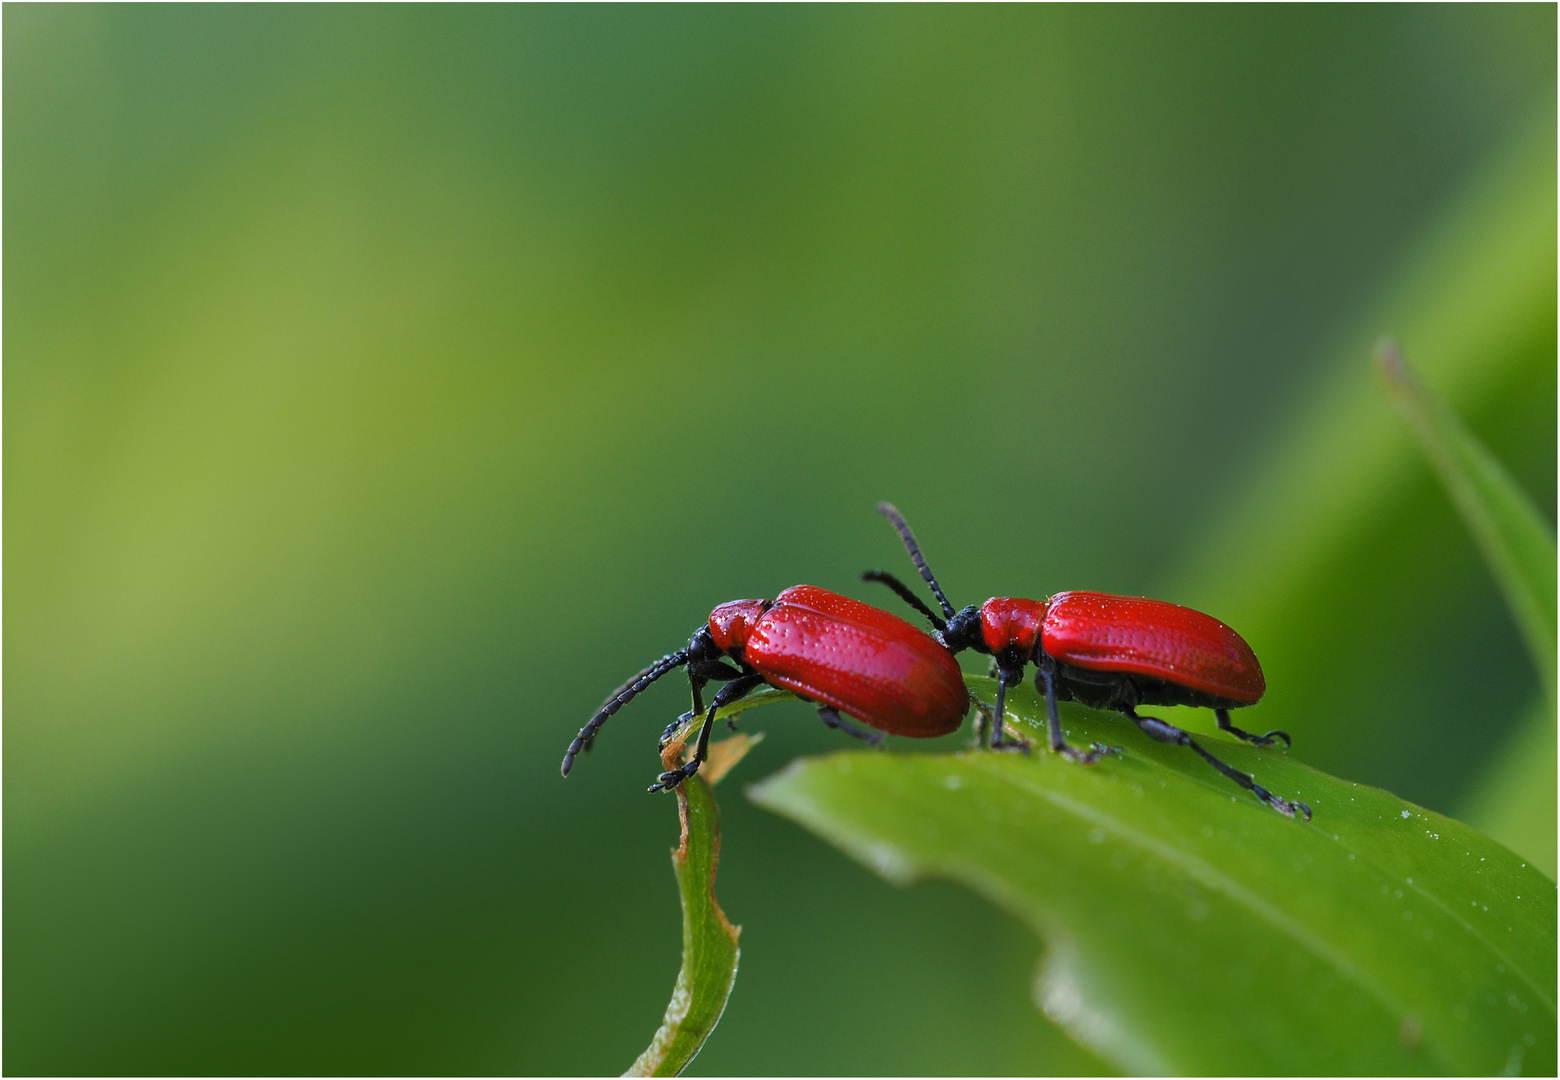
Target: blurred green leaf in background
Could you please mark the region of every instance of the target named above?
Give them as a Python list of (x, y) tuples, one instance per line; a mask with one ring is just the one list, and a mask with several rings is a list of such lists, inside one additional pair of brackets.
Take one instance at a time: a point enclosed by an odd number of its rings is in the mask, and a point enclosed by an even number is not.
[(1505, 740), (1505, 747), (1462, 803), (1468, 820), (1556, 876), (1556, 620), (1557, 556), (1554, 529), (1495, 459), (1405, 361), (1396, 343), (1388, 339), (1378, 349), (1378, 358), (1390, 390), (1478, 548), (1522, 635), (1540, 680), (1542, 696)]
[[(1405, 424), (1358, 349), (1260, 472), (1236, 514), (1205, 548), (1185, 592), (1262, 643), (1260, 656), (1274, 692), (1264, 702), (1267, 717), (1280, 728), (1305, 717), (1307, 761), (1346, 772), (1352, 747), (1367, 747), (1375, 763), (1352, 771), (1487, 823), (1494, 792), (1537, 809), (1518, 846), (1552, 876), (1556, 873), (1553, 758), (1523, 719), (1553, 679), (1553, 645), (1531, 640), (1555, 619), (1551, 495), (1545, 502), (1549, 518), (1521, 522), (1524, 548), (1548, 546), (1549, 567), (1535, 567), (1513, 593), (1498, 558), (1467, 575), (1467, 586), (1509, 598), (1498, 624), (1481, 623), (1455, 604), (1455, 557), (1470, 563), (1490, 542), (1485, 530), (1458, 520)], [(1538, 425), (1522, 425), (1523, 410), (1539, 409), (1549, 421), (1555, 374), (1555, 165), (1552, 129), (1541, 126), (1518, 139), (1435, 232), (1397, 290), (1371, 317), (1424, 345), (1427, 369), (1462, 411), (1481, 418), (1489, 441), (1521, 459), (1521, 440), (1538, 435)], [(1526, 499), (1516, 481), (1504, 477), (1500, 510)], [(1508, 652), (1500, 668), (1485, 667), (1494, 648)], [(1528, 671), (1512, 672), (1520, 652), (1528, 656)], [(1418, 662), (1399, 659), (1417, 641)], [(1452, 520), (1462, 526), (1462, 536), (1447, 535)], [(1502, 739), (1522, 750), (1499, 752)], [(1524, 556), (1543, 563), (1540, 549)]]
[[(1105, 8), (37, 7), (5, 8), (5, 1061), (10, 1073), (606, 1073), (639, 1054), (679, 961), (677, 903), (665, 880), (665, 809), (642, 792), (662, 723), (687, 700), (670, 679), (616, 719), (566, 783), (556, 759), (608, 687), (685, 640), (716, 603), (807, 582), (852, 592), (861, 568), (903, 558), (871, 506), (890, 497), (914, 517), (950, 591), (968, 598), (1092, 588), (1190, 603), (1237, 627), (1262, 658), (1272, 689), (1252, 721), (1292, 731), (1300, 760), (1450, 814), (1480, 795), (1540, 692), (1517, 630), (1472, 543), (1360, 358), (1388, 331), (1553, 525), (1555, 501), (1555, 13), (1553, 7)], [(693, 1071), (717, 1073), (1092, 1073), (1112, 1067), (1037, 1015), (1027, 995), (1038, 946), (1024, 923), (946, 882), (899, 890), (746, 800), (726, 800), (720, 898), (744, 922), (741, 984)], [(838, 743), (802, 705), (779, 706), (744, 769), (757, 777)], [(1445, 683), (1450, 657), (1479, 684)]]

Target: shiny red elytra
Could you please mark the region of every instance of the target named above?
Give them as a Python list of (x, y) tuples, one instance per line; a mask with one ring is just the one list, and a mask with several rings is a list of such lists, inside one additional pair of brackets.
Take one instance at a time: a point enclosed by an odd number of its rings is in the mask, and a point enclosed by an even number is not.
[[(930, 738), (957, 730), (971, 704), (958, 664), (940, 642), (895, 615), (821, 588), (801, 584), (783, 591), (773, 600), (738, 600), (719, 605), (685, 648), (664, 656), (614, 691), (572, 741), (562, 761), (562, 773), (567, 777), (578, 754), (588, 749), (601, 725), (623, 706), (669, 671), (687, 666), (692, 696), (692, 712), (666, 729), (661, 744), (690, 716), (705, 713), (694, 757), (678, 769), (662, 773), (650, 791), (669, 790), (697, 771), (704, 760), (716, 711), (768, 683), (816, 704), (823, 723), (873, 744), (883, 737), (842, 720), (841, 712), (885, 733)], [(706, 709), (701, 693), (709, 681), (724, 682)]]
[(919, 572), (930, 587), (947, 619), (940, 618), (893, 575), (873, 570), (862, 577), (886, 584), (930, 620), (952, 654), (968, 649), (991, 655), (998, 686), (991, 740), (994, 748), (1005, 748), (1001, 725), (1007, 688), (1021, 682), (1027, 664), (1036, 665), (1035, 687), (1047, 701), (1050, 748), (1076, 762), (1090, 764), (1114, 750), (1097, 744), (1086, 752), (1066, 745), (1056, 703), (1064, 699), (1124, 714), (1155, 740), (1189, 747), (1215, 768), (1285, 816), (1311, 818), (1307, 805), (1275, 796), (1250, 776), (1215, 757), (1183, 730), (1157, 718), (1138, 715), (1139, 705), (1181, 705), (1212, 708), (1220, 729), (1257, 745), (1290, 744), (1289, 736), (1279, 730), (1256, 736), (1231, 725), (1228, 710), (1256, 704), (1267, 690), (1255, 652), (1235, 631), (1207, 614), (1162, 601), (1085, 591), (1063, 592), (1042, 600), (1001, 597), (956, 612), (943, 594), (902, 514), (885, 502), (878, 508), (894, 525)]
[(1045, 653), (1062, 663), (1094, 671), (1121, 672), (1161, 681), (1199, 696), (1231, 702), (1215, 710), (1257, 703), (1267, 687), (1258, 661), (1248, 644), (1224, 623), (1192, 609), (1156, 600), (1085, 591), (1058, 593), (1044, 601), (1004, 598), (989, 599), (980, 609), (982, 641), (993, 656), (1015, 645), (1033, 651), (1037, 633)]

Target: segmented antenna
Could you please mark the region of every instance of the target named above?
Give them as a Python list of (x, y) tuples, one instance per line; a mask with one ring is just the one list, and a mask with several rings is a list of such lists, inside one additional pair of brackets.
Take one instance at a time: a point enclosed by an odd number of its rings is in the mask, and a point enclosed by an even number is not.
[(939, 633), (946, 629), (946, 622), (938, 616), (902, 582), (894, 575), (878, 570), (869, 570), (860, 575), (863, 581), (877, 582), (887, 585), (902, 599), (925, 616)]
[(877, 505), (877, 511), (887, 518), (895, 527), (914, 564), (931, 589), (947, 617), (952, 618), (956, 612), (944, 595), (919, 548), (913, 533), (905, 519), (891, 503), (882, 502)]
[(623, 706), (665, 674), (686, 664), (689, 658), (687, 649), (682, 649), (661, 658), (645, 668), (611, 694), (592, 718), (579, 732), (568, 748), (562, 760), (561, 771), (565, 777), (570, 773), (575, 759), (593, 739), (598, 729)]

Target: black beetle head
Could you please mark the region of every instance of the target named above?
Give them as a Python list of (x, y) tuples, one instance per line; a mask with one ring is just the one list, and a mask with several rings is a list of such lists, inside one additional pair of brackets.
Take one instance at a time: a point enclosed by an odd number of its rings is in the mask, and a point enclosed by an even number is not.
[(979, 607), (972, 605), (960, 610), (950, 618), (941, 634), (944, 645), (955, 653), (970, 649), (980, 652), (988, 652), (983, 640), (981, 617)]

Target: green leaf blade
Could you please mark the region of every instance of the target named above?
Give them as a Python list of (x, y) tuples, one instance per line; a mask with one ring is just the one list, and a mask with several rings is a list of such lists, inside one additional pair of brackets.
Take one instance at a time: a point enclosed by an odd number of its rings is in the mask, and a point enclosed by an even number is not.
[[(897, 755), (851, 752), (798, 762), (750, 792), (757, 802), (804, 825), (896, 882), (933, 874), (963, 882), (1030, 923), (1050, 947), (1036, 991), (1037, 1003), (1075, 1037), (1126, 1071), (1332, 1073), (1553, 1072), (1555, 1057), (1555, 886), (1503, 848), (1467, 827), (1373, 789), (1328, 777), (1280, 754), (1209, 738), (1208, 747), (1283, 796), (1304, 798), (1316, 814), (1311, 825), (1282, 818), (1235, 788), (1183, 748), (1153, 743), (1115, 717), (1072, 707), (1066, 713), (1070, 741), (1122, 743), (1125, 753), (1092, 767), (1078, 767), (1040, 749), (1028, 757), (977, 752), (950, 755)], [(1041, 705), (1031, 693), (1009, 693), (1017, 718), (1038, 725)], [(969, 681), (989, 695), (989, 680)]]

